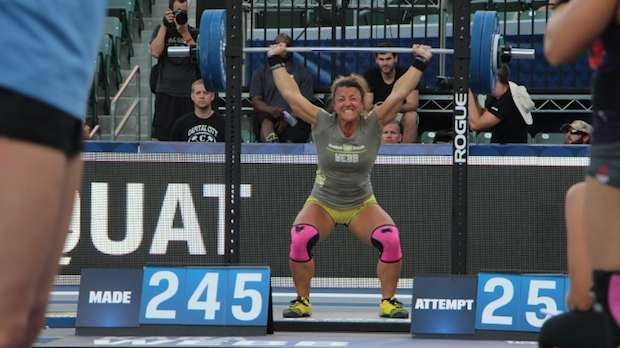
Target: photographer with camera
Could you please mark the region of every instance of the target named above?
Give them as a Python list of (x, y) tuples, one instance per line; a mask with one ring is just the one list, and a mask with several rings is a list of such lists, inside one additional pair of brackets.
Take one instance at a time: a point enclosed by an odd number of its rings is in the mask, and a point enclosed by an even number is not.
[(169, 0), (169, 7), (165, 12), (162, 22), (154, 31), (149, 47), (151, 56), (158, 59), (158, 63), (153, 67), (152, 78), (155, 97), (155, 106), (151, 136), (156, 139), (164, 141), (169, 140), (170, 131), (173, 124), (180, 116), (193, 111), (193, 105), (189, 93), (192, 83), (199, 78), (198, 68), (196, 60), (191, 57), (176, 57), (172, 58), (167, 56), (167, 49), (171, 46), (195, 46), (198, 33), (196, 29), (188, 24), (188, 0)]

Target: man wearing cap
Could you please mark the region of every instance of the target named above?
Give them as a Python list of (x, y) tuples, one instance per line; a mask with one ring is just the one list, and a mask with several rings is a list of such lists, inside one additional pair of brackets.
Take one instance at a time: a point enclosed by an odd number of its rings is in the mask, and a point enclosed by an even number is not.
[(561, 131), (565, 133), (564, 144), (590, 144), (592, 129), (591, 125), (584, 121), (580, 120), (575, 120), (575, 121), (565, 124), (561, 127)]

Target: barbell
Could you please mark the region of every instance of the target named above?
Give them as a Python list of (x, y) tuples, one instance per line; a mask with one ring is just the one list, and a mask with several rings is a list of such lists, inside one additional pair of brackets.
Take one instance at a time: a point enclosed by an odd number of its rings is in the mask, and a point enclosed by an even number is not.
[[(512, 59), (535, 59), (535, 49), (513, 48), (505, 44), (503, 37), (499, 32), (499, 21), (495, 11), (478, 11), (474, 13), (471, 28), (469, 80), (469, 87), (478, 94), (489, 94), (494, 89), (497, 72), (502, 63), (508, 62)], [(169, 57), (185, 57), (196, 53), (205, 87), (210, 91), (220, 92), (225, 90), (226, 86), (226, 14), (226, 10), (204, 10), (201, 19), (197, 48), (192, 48), (185, 46), (169, 47), (167, 53)], [(380, 52), (411, 53), (411, 48), (405, 47), (306, 47), (300, 46), (287, 48), (288, 52)], [(256, 53), (269, 51), (269, 47), (246, 47), (241, 50), (246, 53)], [(431, 53), (436, 54), (453, 54), (455, 50), (446, 48), (432, 48)]]

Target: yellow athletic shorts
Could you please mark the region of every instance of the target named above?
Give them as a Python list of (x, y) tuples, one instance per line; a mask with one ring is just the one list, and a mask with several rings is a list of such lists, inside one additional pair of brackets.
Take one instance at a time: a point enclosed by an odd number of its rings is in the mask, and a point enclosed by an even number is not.
[(337, 224), (341, 224), (348, 225), (351, 221), (360, 211), (368, 206), (373, 204), (377, 204), (377, 200), (373, 194), (361, 204), (355, 208), (343, 210), (330, 207), (313, 196), (311, 194), (306, 200), (305, 204), (314, 204), (318, 205), (324, 209)]

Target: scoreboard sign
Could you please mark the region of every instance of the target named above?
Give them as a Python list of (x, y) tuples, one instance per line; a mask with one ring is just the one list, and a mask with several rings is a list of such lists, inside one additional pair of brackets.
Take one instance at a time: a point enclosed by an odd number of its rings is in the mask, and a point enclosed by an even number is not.
[(553, 315), (566, 311), (565, 299), (567, 291), (567, 278), (562, 275), (514, 275), (490, 273), (480, 273), (478, 279), (478, 289), (477, 293), (478, 305), (476, 311), (476, 329), (510, 331), (526, 331), (535, 332), (539, 331), (545, 321)]
[(268, 270), (242, 270), (223, 268), (149, 268), (145, 269), (140, 310), (140, 324), (149, 324), (216, 325), (255, 326), (266, 326), (269, 286), (269, 275)]
[(139, 327), (139, 311), (142, 286), (142, 269), (84, 269), (81, 275), (80, 288), (78, 300), (78, 315), (76, 321), (76, 327)]
[(479, 273), (477, 277), (459, 276), (429, 277), (416, 277), (413, 284), (411, 334), (419, 336), (446, 335), (476, 335), (491, 331), (534, 333), (538, 332), (546, 320), (567, 310), (565, 300), (568, 288), (568, 278), (564, 275), (542, 274), (519, 274)]
[(448, 277), (416, 277), (413, 286), (411, 331), (413, 335), (420, 334), (475, 334), (474, 322), (475, 314), (476, 277)]
[(267, 326), (271, 320), (270, 271), (268, 267), (253, 267), (220, 266), (216, 267), (147, 267), (139, 270), (117, 269), (89, 269), (82, 272), (76, 325), (77, 333), (85, 335), (94, 334), (173, 334), (186, 335), (199, 334), (224, 335), (234, 333), (238, 335), (267, 333)]

